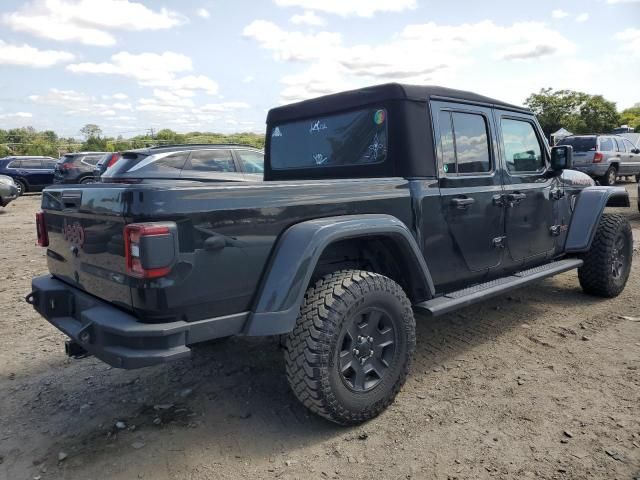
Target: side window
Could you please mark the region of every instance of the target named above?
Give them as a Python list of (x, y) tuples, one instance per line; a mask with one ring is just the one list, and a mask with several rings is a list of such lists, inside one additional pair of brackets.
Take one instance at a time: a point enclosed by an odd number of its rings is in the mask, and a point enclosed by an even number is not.
[(439, 115), (440, 132), (441, 136), (440, 141), (444, 171), (449, 174), (483, 173), (491, 170), (487, 129), (485, 118), (481, 115), (469, 113), (441, 111)]
[(43, 160), (43, 164), (44, 168), (49, 169), (54, 169), (56, 164), (56, 160)]
[(190, 162), (191, 164), (191, 170), (207, 172), (235, 172), (236, 170), (230, 150), (223, 150), (201, 150), (193, 151)]
[(22, 162), (22, 168), (29, 169), (42, 169), (42, 161), (38, 159), (23, 159)]
[(625, 145), (628, 152), (631, 152), (631, 150), (635, 149), (634, 145), (627, 139), (623, 139)]
[(611, 138), (607, 137), (600, 137), (600, 146), (599, 150), (608, 152), (614, 150), (613, 146), (613, 142)]
[(540, 144), (533, 125), (526, 121), (505, 118), (501, 119), (502, 138), (506, 164), (507, 168), (510, 173), (532, 173), (542, 171), (545, 167), (545, 163)]
[(483, 115), (455, 112), (452, 114), (456, 155), (458, 169), (458, 173), (467, 173), (486, 172), (490, 171), (489, 144), (488, 145), (487, 126)]
[(20, 160), (14, 160), (7, 165), (7, 168), (12, 168), (16, 169), (21, 168), (22, 161)]
[(238, 154), (243, 172), (248, 173), (262, 174), (264, 171), (264, 154), (260, 152), (256, 151), (248, 150), (236, 150), (237, 155)]
[(616, 150), (619, 152), (623, 152), (627, 151), (625, 149), (624, 142), (621, 140), (623, 139), (615, 138), (614, 138), (616, 145)]
[(104, 156), (102, 155), (86, 155), (82, 160), (83, 163), (93, 166), (95, 166), (99, 160)]
[(142, 172), (161, 172), (178, 175), (182, 169), (188, 156), (188, 152), (176, 152), (153, 161), (139, 170)]

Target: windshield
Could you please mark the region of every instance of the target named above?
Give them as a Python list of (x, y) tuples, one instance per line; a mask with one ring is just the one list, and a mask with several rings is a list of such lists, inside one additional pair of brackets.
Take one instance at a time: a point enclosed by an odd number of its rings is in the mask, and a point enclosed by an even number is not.
[(573, 147), (573, 152), (581, 152), (596, 151), (596, 136), (585, 136), (583, 137), (572, 137), (566, 138), (560, 141), (557, 145), (569, 145)]
[(325, 167), (358, 165), (379, 163), (385, 161), (387, 154), (387, 110), (372, 108), (342, 114), (327, 116), (275, 125), (271, 129), (270, 156), (272, 169), (320, 168)]

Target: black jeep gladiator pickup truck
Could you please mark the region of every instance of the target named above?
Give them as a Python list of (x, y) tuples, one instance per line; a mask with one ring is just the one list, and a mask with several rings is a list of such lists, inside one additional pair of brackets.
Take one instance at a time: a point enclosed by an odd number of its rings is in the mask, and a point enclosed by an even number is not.
[(355, 424), (374, 417), (389, 405), (405, 381), (416, 339), (414, 312), (434, 317), (549, 276), (577, 268), (579, 281), (585, 293), (606, 297), (618, 296), (626, 284), (632, 261), (632, 232), (625, 217), (603, 212), (606, 206), (629, 206), (628, 194), (621, 188), (596, 186), (587, 175), (572, 170), (571, 146), (549, 148), (539, 125), (531, 111), (472, 93), (445, 88), (388, 84), (335, 94), (270, 110), (267, 121), (264, 183), (155, 185), (97, 184), (47, 187), (37, 219), (38, 242), (46, 249), (50, 275), (34, 278), (27, 300), (44, 317), (71, 338), (66, 347), (72, 356), (90, 353), (115, 367), (137, 368), (189, 356), (193, 343), (235, 335), (284, 335), (286, 373), (294, 394), (312, 411), (340, 424)]

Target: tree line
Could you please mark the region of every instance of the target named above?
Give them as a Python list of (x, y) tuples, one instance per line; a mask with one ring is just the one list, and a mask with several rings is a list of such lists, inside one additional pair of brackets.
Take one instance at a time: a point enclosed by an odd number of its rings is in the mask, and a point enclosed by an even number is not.
[[(167, 128), (129, 138), (106, 136), (98, 125), (88, 123), (78, 131), (84, 140), (80, 141), (72, 137), (59, 136), (52, 130), (39, 131), (31, 127), (15, 128), (6, 130), (0, 129), (0, 156), (13, 155), (41, 155), (57, 157), (65, 153), (77, 151), (121, 151), (158, 145), (197, 143), (209, 144), (218, 143), (240, 143), (264, 149), (264, 134), (244, 133), (225, 134), (210, 132), (197, 132), (179, 133)], [(607, 133), (621, 125), (627, 125), (634, 128), (636, 132), (640, 132), (640, 102), (618, 113), (615, 103), (607, 100), (602, 95), (591, 95), (583, 92), (545, 88), (527, 97), (524, 104), (536, 114), (546, 137), (562, 127), (576, 134), (593, 133)]]
[(83, 141), (70, 137), (58, 136), (53, 130), (39, 131), (31, 127), (14, 128), (6, 130), (0, 129), (0, 157), (10, 155), (35, 155), (50, 156), (56, 158), (65, 153), (80, 151), (123, 151), (152, 146), (172, 144), (188, 144), (199, 143), (203, 144), (234, 143), (249, 145), (259, 148), (264, 148), (264, 135), (250, 132), (227, 134), (211, 132), (199, 132), (179, 133), (166, 129), (135, 136), (130, 138), (116, 137), (104, 135), (100, 127), (94, 124), (88, 124), (80, 129)]

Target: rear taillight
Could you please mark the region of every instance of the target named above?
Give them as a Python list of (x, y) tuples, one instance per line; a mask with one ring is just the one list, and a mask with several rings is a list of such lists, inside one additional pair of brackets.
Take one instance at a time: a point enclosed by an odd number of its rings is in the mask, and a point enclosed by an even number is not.
[(125, 252), (126, 272), (133, 277), (149, 279), (161, 277), (166, 275), (170, 272), (174, 262), (176, 249), (174, 235), (176, 227), (174, 223), (137, 223), (126, 225), (124, 231)]
[(37, 245), (43, 247), (47, 247), (49, 244), (48, 234), (45, 219), (44, 212), (36, 212), (36, 223), (37, 241)]
[(598, 163), (602, 161), (604, 157), (602, 153), (600, 152), (596, 152), (594, 155), (593, 159), (593, 163)]
[(120, 154), (118, 153), (112, 155), (106, 166), (106, 168), (108, 168), (115, 164), (120, 158)]

